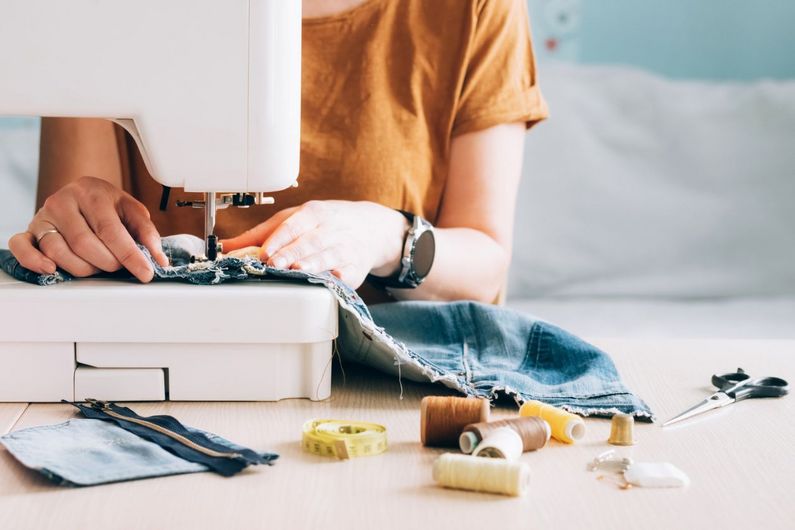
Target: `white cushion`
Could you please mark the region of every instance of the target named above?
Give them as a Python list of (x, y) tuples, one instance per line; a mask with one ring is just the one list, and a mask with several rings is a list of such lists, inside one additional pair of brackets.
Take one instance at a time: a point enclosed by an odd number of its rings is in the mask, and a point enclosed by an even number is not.
[(751, 296), (795, 292), (795, 81), (746, 83), (674, 81), (629, 68), (546, 63), (540, 67), (540, 83), (551, 108), (551, 118), (528, 133), (523, 184), (519, 195), (513, 264), (508, 297), (549, 296), (627, 296), (692, 297)]
[(0, 248), (6, 248), (9, 237), (15, 233), (26, 229), (35, 209), (35, 191), (38, 163), (39, 119), (9, 119), (0, 119)]
[(546, 320), (583, 337), (595, 338), (680, 339), (795, 339), (795, 297), (782, 297), (727, 298), (694, 300), (623, 298), (564, 298), (513, 299), (508, 301), (508, 307)]

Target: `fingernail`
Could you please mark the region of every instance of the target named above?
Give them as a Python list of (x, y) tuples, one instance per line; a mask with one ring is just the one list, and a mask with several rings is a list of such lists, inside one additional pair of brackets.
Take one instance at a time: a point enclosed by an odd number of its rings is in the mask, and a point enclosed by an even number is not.
[(287, 264), (287, 260), (283, 257), (276, 257), (273, 261), (273, 265), (277, 268), (284, 268)]
[(45, 261), (45, 271), (49, 274), (53, 274), (56, 272), (57, 268), (54, 262), (49, 261)]

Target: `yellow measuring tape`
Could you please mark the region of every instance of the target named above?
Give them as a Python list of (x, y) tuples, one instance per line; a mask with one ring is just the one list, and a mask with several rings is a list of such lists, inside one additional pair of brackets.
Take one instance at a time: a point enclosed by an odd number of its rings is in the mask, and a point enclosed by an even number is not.
[(322, 419), (308, 421), (303, 425), (302, 445), (305, 451), (322, 456), (336, 457), (340, 459), (346, 459), (354, 457), (376, 455), (384, 452), (387, 448), (386, 427), (372, 423)]

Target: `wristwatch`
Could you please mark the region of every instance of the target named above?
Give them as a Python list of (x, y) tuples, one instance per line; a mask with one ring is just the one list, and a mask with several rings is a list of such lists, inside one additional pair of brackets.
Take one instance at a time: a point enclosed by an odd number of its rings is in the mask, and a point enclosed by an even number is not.
[(424, 281), (431, 269), (435, 254), (435, 239), (433, 227), (430, 223), (421, 217), (402, 210), (398, 210), (408, 221), (410, 226), (404, 238), (403, 251), (399, 271), (390, 277), (383, 277), (368, 275), (368, 279), (374, 283), (385, 287), (407, 289), (416, 288)]

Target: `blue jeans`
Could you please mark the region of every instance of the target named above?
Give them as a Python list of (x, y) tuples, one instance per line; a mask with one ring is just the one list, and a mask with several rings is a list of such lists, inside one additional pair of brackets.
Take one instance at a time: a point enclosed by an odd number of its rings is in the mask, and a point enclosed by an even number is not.
[[(517, 402), (538, 399), (583, 415), (610, 416), (616, 412), (630, 413), (641, 420), (651, 421), (653, 417), (647, 405), (624, 386), (610, 357), (594, 346), (545, 321), (501, 307), (471, 302), (396, 302), (367, 307), (355, 291), (329, 273), (319, 274), (271, 268), (254, 258), (223, 257), (213, 262), (190, 263), (190, 256), (203, 254), (204, 241), (193, 236), (180, 235), (163, 238), (163, 248), (172, 265), (161, 268), (142, 247), (152, 262), (156, 280), (207, 284), (268, 278), (323, 285), (334, 294), (339, 303), (340, 333), (337, 347), (344, 358), (416, 381), (437, 382), (468, 395), (492, 398), (501, 393), (512, 396)], [(21, 267), (9, 252), (0, 250), (0, 264), (6, 272), (21, 280), (46, 285), (70, 279), (67, 273), (60, 271), (54, 275), (37, 275)]]

